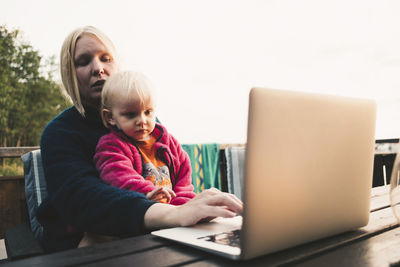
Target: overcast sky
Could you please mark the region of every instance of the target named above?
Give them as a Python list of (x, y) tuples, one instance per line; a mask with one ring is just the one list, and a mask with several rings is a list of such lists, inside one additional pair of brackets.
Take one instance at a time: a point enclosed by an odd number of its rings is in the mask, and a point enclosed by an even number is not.
[(96, 26), (110, 36), (117, 48), (124, 69), (140, 70), (155, 84), (158, 96), (158, 116), (171, 133), (182, 143), (216, 142), (221, 143), (244, 143), (246, 139), (247, 110), (248, 92), (252, 86), (259, 86), (375, 99), (378, 105), (376, 138), (398, 138), (400, 134), (400, 1), (368, 0), (357, 1), (347, 0), (324, 1), (318, 0), (295, 1), (241, 0), (158, 0), (129, 1), (75, 0), (61, 1), (47, 0), (1, 0), (0, 24), (21, 30), (24, 38), (44, 56), (58, 55), (62, 43), (67, 34), (77, 27), (88, 25)]

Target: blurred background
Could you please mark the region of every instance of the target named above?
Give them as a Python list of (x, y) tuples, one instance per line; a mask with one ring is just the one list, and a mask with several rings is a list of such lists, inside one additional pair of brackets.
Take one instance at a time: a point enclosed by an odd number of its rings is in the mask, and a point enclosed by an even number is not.
[[(57, 68), (60, 47), (67, 34), (77, 27), (88, 25), (96, 26), (110, 36), (116, 46), (123, 68), (140, 71), (149, 77), (156, 87), (158, 96), (158, 118), (181, 143), (246, 143), (246, 132), (248, 91), (255, 86), (376, 99), (378, 106), (376, 139), (398, 138), (400, 131), (400, 14), (400, 2), (393, 0), (346, 0), (326, 1), (310, 0), (296, 1), (248, 0), (244, 1), (226, 0), (135, 0), (91, 1), (74, 0), (62, 1), (40, 0), (1, 0), (0, 23), (10, 31), (19, 29), (19, 38), (30, 44), (41, 58), (41, 72), (52, 73), (50, 78), (56, 84), (60, 82)], [(40, 109), (40, 105), (31, 107)]]

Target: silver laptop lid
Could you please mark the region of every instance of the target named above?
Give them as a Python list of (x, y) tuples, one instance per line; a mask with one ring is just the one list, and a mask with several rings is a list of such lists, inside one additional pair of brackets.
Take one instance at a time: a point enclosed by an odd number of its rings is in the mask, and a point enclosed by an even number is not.
[(279, 250), (362, 226), (368, 223), (369, 215), (370, 192), (372, 180), (375, 134), (376, 106), (375, 101), (369, 100), (271, 89), (253, 88), (250, 93), (246, 158), (244, 200), (245, 205), (242, 234), (242, 258), (250, 258)]

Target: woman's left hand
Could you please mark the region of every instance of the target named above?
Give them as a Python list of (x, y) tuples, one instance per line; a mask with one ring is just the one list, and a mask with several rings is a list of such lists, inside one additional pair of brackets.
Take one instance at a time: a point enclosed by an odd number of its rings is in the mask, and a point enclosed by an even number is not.
[(171, 189), (167, 187), (156, 187), (155, 189), (147, 193), (146, 196), (148, 198), (151, 200), (156, 201), (162, 203), (166, 203), (166, 204), (170, 203), (172, 198), (177, 196), (176, 195), (175, 192)]

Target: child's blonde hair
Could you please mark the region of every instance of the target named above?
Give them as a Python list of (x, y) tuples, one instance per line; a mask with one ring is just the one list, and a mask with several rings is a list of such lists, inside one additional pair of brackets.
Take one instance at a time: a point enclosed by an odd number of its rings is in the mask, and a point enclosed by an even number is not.
[(103, 110), (106, 109), (111, 112), (116, 98), (124, 98), (135, 103), (139, 103), (143, 108), (147, 103), (151, 102), (154, 108), (155, 104), (155, 100), (152, 86), (150, 82), (145, 75), (141, 73), (132, 71), (121, 71), (113, 74), (108, 78), (103, 87), (101, 98), (101, 115), (103, 123), (106, 127), (109, 127), (109, 123), (107, 122), (107, 118), (105, 118)]

